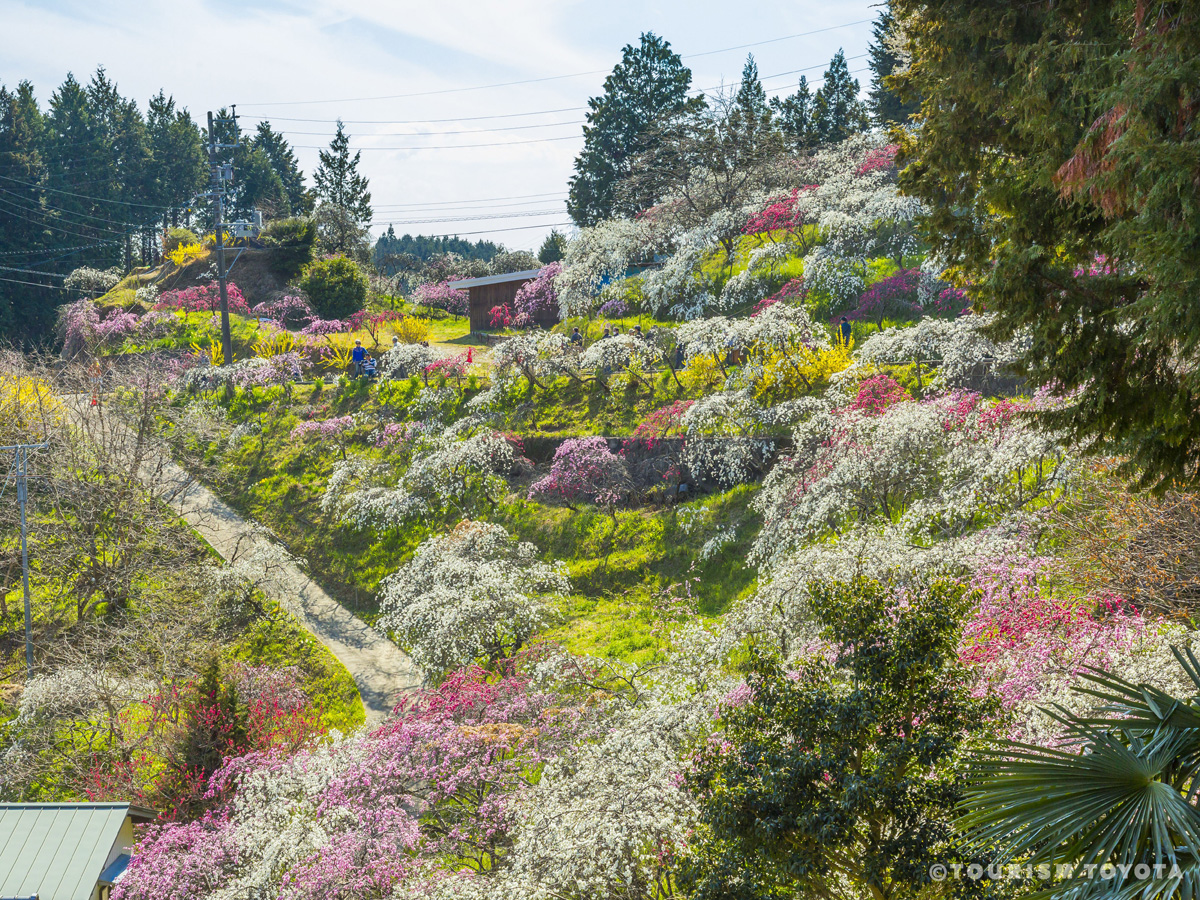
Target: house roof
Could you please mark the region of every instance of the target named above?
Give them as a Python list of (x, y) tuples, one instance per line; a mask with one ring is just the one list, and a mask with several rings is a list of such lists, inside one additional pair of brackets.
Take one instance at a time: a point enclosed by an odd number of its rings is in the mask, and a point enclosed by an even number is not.
[(536, 278), (541, 272), (541, 268), (481, 277), (447, 282), (451, 288), (460, 289), (513, 282), (514, 281), (527, 281)]
[(62, 803), (58, 804), (0, 804), (0, 897), (37, 897), (41, 900), (89, 900), (117, 839), (124, 820), (132, 814), (129, 803)]

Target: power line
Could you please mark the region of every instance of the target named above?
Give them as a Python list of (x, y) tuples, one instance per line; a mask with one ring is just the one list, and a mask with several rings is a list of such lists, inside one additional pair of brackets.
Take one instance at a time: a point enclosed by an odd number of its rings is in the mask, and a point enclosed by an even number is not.
[(574, 226), (572, 221), (549, 223), (534, 225), (487, 229), (479, 231), (450, 233), (429, 235), (419, 235), (420, 237), (435, 238), (463, 237), (484, 234), (493, 234), (511, 231), (565, 227)]
[(67, 291), (67, 288), (57, 285), (31, 282), (14, 279), (0, 277), (0, 282), (11, 283), (62, 291)]
[(0, 175), (1, 179), (51, 193), (60, 194), (103, 203), (109, 203), (159, 210), (166, 208), (162, 205), (147, 204), (113, 199), (99, 198), (88, 195), (46, 187), (12, 178), (8, 176)]
[[(435, 124), (448, 122), (473, 121), (514, 118), (565, 112), (577, 112), (587, 109), (586, 105), (564, 108), (516, 113), (434, 119), (410, 120), (354, 120), (344, 119), (340, 120), (344, 125), (359, 124)], [(269, 122), (282, 121), (313, 123), (334, 123), (339, 120), (283, 117), (263, 115), (262, 119)]]
[[(416, 136), (439, 135), (474, 134), (514, 131), (553, 127), (570, 126), (578, 127), (581, 123), (579, 119), (570, 121), (490, 128), (437, 131), (410, 133), (386, 132), (372, 132), (365, 136)], [(322, 136), (329, 135), (328, 131), (313, 132), (309, 131), (296, 131), (284, 129), (280, 133), (293, 135)]]
[[(538, 194), (514, 195), (507, 197), (481, 198), (458, 200), (439, 201), (405, 204), (384, 204), (381, 206), (392, 207), (428, 207), (510, 200), (523, 200), (527, 198), (533, 198), (566, 196), (567, 191), (557, 191)], [(544, 202), (540, 200), (530, 202)]]
[(15, 268), (0, 266), (0, 271), (4, 271), (58, 278), (65, 278), (65, 274), (48, 272), (19, 268)]
[(423, 224), (449, 222), (455, 222), (532, 217), (554, 215), (561, 215), (564, 211), (560, 209), (549, 210), (527, 211), (512, 213), (499, 213), (419, 219), (396, 220), (374, 223), (380, 225), (392, 225)]
[[(381, 147), (361, 146), (350, 148), (356, 151), (361, 150), (435, 150), (515, 146), (520, 145), (582, 139), (583, 135), (582, 133), (559, 137), (515, 141), (449, 145), (437, 145), (394, 147)], [(327, 147), (315, 145), (292, 145), (299, 149), (312, 149), (323, 150)]]
[[(497, 83), (456, 88), (369, 97), (341, 98), (322, 100), (283, 101), (271, 103), (238, 103), (242, 107), (287, 106), (374, 101), (449, 94), (552, 81), (598, 74), (604, 74), (611, 70), (605, 69)], [(817, 34), (865, 23), (872, 20), (859, 20), (823, 28), (769, 39), (700, 53), (681, 55), (685, 59), (710, 55)]]

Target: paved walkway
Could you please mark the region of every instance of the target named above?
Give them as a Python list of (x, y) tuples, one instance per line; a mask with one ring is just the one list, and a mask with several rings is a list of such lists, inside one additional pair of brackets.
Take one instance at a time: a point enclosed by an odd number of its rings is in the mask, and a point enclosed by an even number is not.
[[(368, 727), (381, 723), (404, 693), (418, 688), (423, 680), (418, 668), (405, 653), (342, 606), (292, 562), (274, 563), (264, 568), (260, 583), (265, 592), (287, 609), (338, 658), (354, 678), (363, 701)], [(154, 491), (227, 561), (254, 559), (273, 542), (261, 529), (247, 521), (184, 470), (164, 456), (142, 464), (138, 476), (154, 480)], [(111, 429), (111, 414), (103, 416)], [(73, 417), (81, 415), (77, 407)]]

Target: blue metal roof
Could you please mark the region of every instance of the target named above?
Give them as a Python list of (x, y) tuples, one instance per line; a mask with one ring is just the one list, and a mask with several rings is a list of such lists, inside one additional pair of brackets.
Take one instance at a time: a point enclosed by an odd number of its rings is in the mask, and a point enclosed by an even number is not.
[(36, 894), (40, 900), (88, 900), (96, 886), (130, 809), (129, 803), (64, 803), (60, 804), (0, 804), (0, 897), (29, 897)]

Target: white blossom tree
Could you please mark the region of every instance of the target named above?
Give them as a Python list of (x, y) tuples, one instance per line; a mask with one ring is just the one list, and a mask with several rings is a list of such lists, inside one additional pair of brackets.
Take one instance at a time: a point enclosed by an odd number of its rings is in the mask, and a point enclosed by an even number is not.
[(561, 567), (538, 560), (536, 546), (515, 540), (500, 525), (464, 520), (447, 535), (431, 538), (419, 546), (411, 562), (383, 580), (379, 599), (381, 611), (379, 627), (393, 635), (426, 672), (434, 675), (478, 661), (493, 663), (512, 656), (531, 636), (549, 622), (554, 601), (569, 593), (570, 585)]

